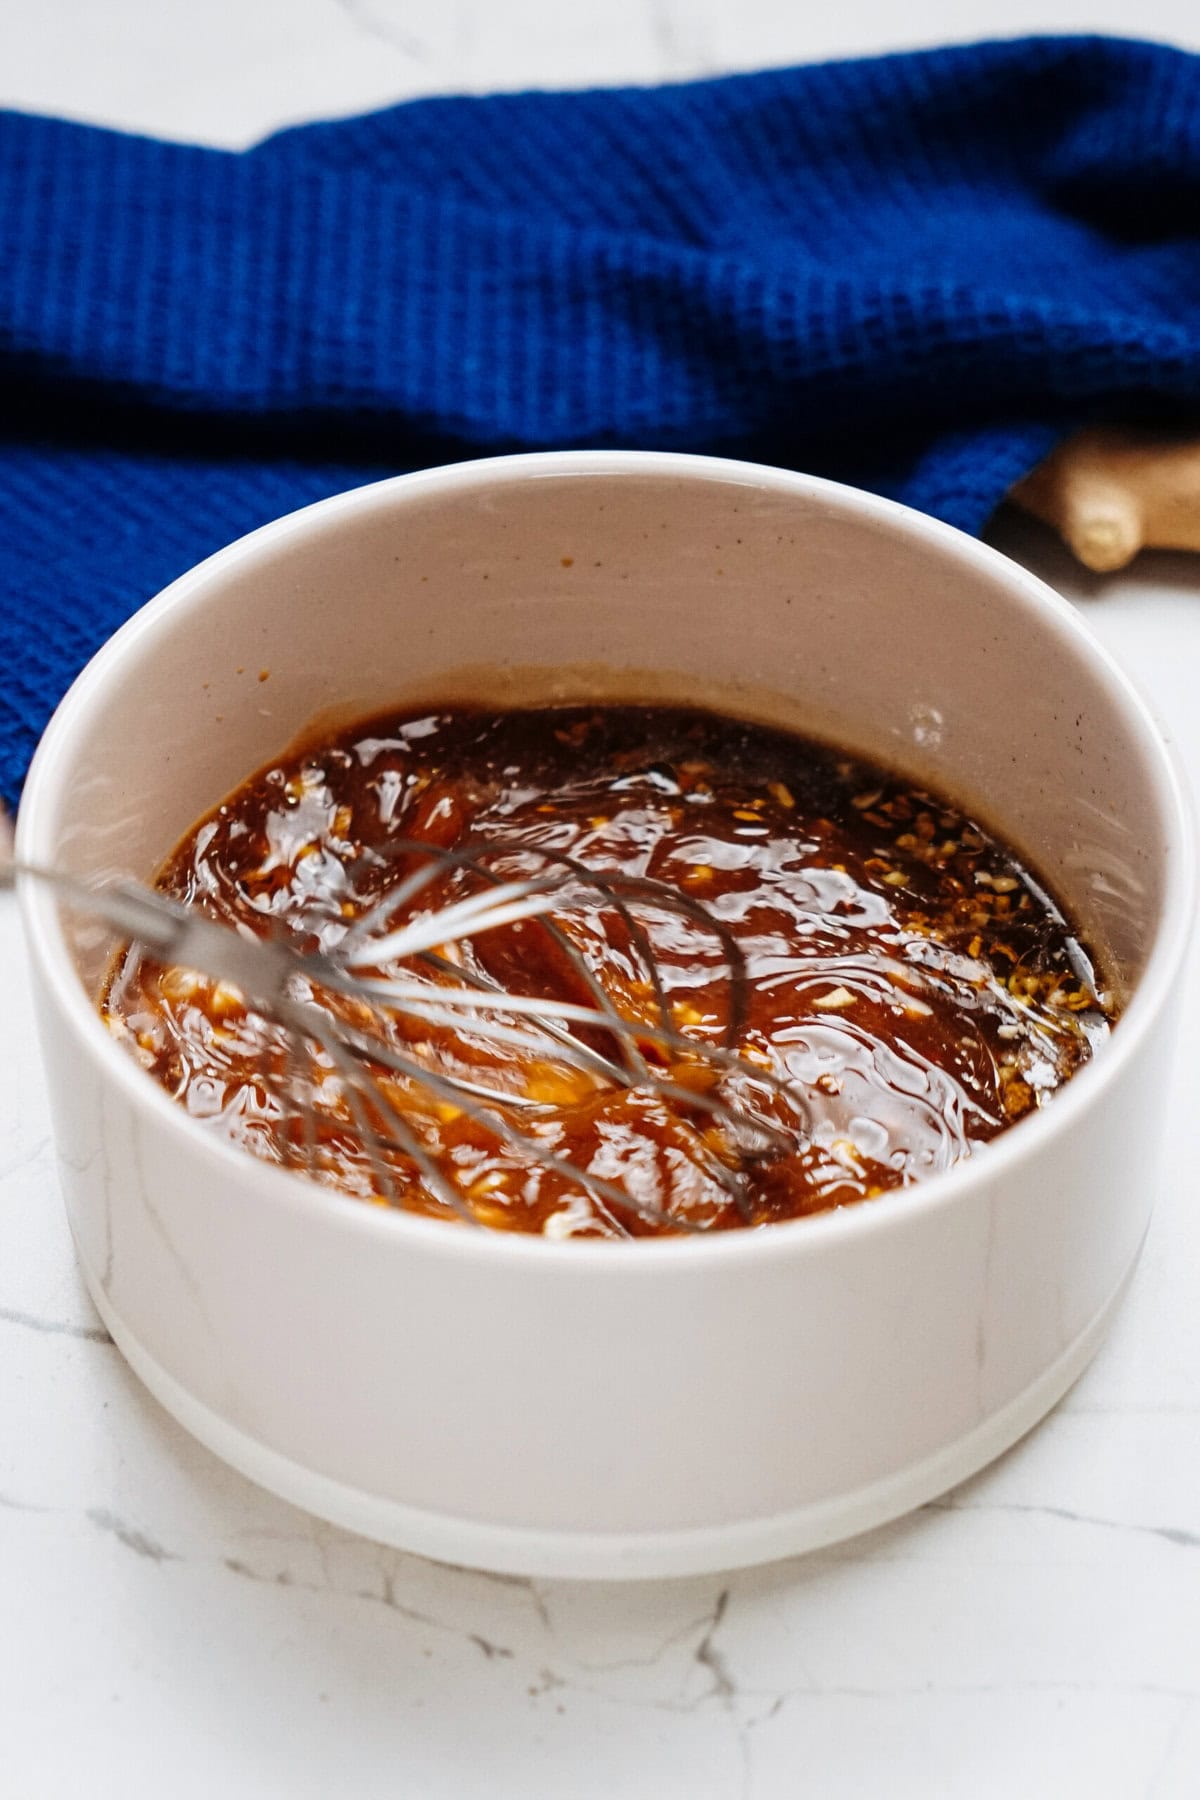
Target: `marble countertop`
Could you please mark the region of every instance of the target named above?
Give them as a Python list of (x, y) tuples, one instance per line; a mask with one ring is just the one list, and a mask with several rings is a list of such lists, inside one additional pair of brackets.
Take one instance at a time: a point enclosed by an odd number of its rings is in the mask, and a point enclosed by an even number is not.
[[(618, 1588), (497, 1578), (424, 1562), (340, 1533), (259, 1492), (189, 1440), (133, 1379), (89, 1305), (76, 1272), (59, 1198), (16, 919), (0, 901), (0, 1514), (0, 1791), (16, 1796), (388, 1796), (412, 1800), (601, 1800), (783, 1800), (874, 1795), (1186, 1800), (1200, 1791), (1200, 1234), (1196, 1081), (1200, 1060), (1200, 977), (1194, 967), (1154, 1226), (1130, 1296), (1094, 1366), (1046, 1422), (990, 1470), (908, 1519), (826, 1552), (736, 1576)], [(178, 136), (239, 145), (280, 123), (449, 88), (648, 79), (1033, 28), (1134, 30), (1200, 46), (1200, 18), (1189, 0), (1149, 0), (1133, 17), (1119, 0), (855, 0), (827, 10), (770, 0), (220, 0), (41, 0), (0, 20), (0, 101)], [(999, 541), (1066, 591), (1153, 703), (1200, 788), (1200, 558), (1144, 557), (1131, 574), (1102, 583), (1081, 577), (1038, 529), (1010, 521)]]

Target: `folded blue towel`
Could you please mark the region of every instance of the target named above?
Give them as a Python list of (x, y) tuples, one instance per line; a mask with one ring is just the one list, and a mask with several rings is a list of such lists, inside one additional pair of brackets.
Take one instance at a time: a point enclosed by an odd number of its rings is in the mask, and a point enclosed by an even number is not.
[(1094, 39), (1024, 41), (757, 74), (650, 90), (419, 101), (361, 118), (286, 131), (243, 154), (154, 142), (70, 123), (0, 114), (0, 608), (0, 793), (15, 798), (36, 737), (69, 679), (117, 623), (190, 563), (267, 518), (360, 481), (465, 454), (561, 444), (685, 447), (753, 457), (851, 479), (977, 531), (1012, 481), (1085, 418), (1185, 416), (1200, 398), (1200, 60), (1162, 47)]

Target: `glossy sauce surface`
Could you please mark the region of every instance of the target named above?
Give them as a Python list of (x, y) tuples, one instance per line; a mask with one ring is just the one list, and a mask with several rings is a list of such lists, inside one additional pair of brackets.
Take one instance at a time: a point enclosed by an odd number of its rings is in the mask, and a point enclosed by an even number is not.
[[(415, 867), (399, 839), (449, 846), (485, 839), (496, 875), (538, 873), (537, 845), (568, 853), (593, 868), (655, 878), (698, 902), (736, 938), (746, 959), (746, 1014), (737, 1045), (746, 1072), (723, 1085), (730, 1100), (786, 1130), (787, 1147), (746, 1159), (708, 1114), (640, 1087), (615, 1089), (591, 1075), (459, 1035), (420, 1030), (417, 1051), (514, 1093), (511, 1121), (545, 1148), (631, 1194), (628, 1208), (597, 1195), (480, 1119), (393, 1075), (388, 1093), (480, 1224), (563, 1237), (751, 1226), (871, 1199), (945, 1169), (1048, 1101), (1110, 1031), (1112, 1014), (1085, 949), (1044, 887), (1010, 850), (944, 800), (805, 738), (704, 713), (653, 706), (498, 713), (463, 709), (375, 719), (258, 775), (190, 833), (159, 878), (165, 890), (260, 932), (280, 927), (329, 946)], [(190, 1112), (259, 1156), (297, 1162), (302, 1127), (279, 1103), (289, 1064), (280, 1033), (236, 992), (127, 951), (101, 1003), (111, 1029)], [(382, 1183), (329, 1057), (315, 1052), (308, 1069), (321, 1181), (371, 1200), (453, 1218), (406, 1155), (388, 1150), (389, 1180)], [(694, 920), (642, 907), (676, 1028), (699, 1044), (720, 1039), (732, 1000), (721, 940)], [(579, 999), (570, 969), (538, 920), (481, 933), (460, 956), (468, 970), (523, 992)], [(562, 914), (562, 925), (624, 1017), (653, 1020), (645, 974), (613, 909)], [(471, 874), (449, 870), (398, 916), (409, 917), (479, 889)], [(754, 1068), (769, 1069), (801, 1097), (796, 1110), (754, 1084)], [(688, 1085), (689, 1057), (646, 1047)], [(740, 1204), (713, 1171), (737, 1170)], [(396, 1041), (413, 1048), (412, 1023), (395, 1025)]]

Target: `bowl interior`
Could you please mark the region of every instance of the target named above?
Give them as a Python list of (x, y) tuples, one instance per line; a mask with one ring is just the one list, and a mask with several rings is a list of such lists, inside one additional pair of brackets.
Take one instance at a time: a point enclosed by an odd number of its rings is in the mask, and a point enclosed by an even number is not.
[[(1135, 985), (1159, 927), (1175, 819), (1159, 746), (1142, 710), (1061, 601), (1001, 556), (903, 509), (803, 477), (699, 459), (579, 454), (474, 464), (368, 488), (280, 522), (200, 566), (133, 622), (92, 665), (49, 735), (31, 784), (36, 815), (24, 849), (82, 872), (119, 869), (147, 877), (197, 817), (318, 719), (343, 722), (393, 704), (468, 698), (511, 703), (601, 697), (699, 701), (815, 733), (892, 764), (968, 803), (1016, 844), (1068, 904), (1122, 989)], [(104, 945), (77, 930), (73, 950), (84, 981), (93, 986)]]

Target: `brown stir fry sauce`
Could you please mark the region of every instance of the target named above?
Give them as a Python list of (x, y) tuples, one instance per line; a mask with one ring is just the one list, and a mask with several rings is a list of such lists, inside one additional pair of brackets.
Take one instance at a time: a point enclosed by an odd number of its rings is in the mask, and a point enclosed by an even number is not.
[[(803, 738), (697, 711), (633, 706), (491, 713), (467, 709), (375, 719), (255, 777), (188, 835), (159, 878), (165, 891), (260, 931), (283, 928), (328, 947), (417, 866), (399, 838), (450, 846), (475, 838), (497, 847), (489, 865), (502, 878), (542, 872), (530, 845), (565, 851), (592, 867), (654, 877), (698, 901), (735, 934), (748, 962), (747, 1015), (738, 1045), (748, 1067), (722, 1087), (731, 1101), (788, 1129), (791, 1145), (748, 1165), (744, 1216), (711, 1171), (740, 1164), (736, 1149), (711, 1115), (643, 1088), (618, 1089), (589, 1072), (406, 1020), (386, 1023), (407, 1051), (539, 1103), (511, 1110), (517, 1128), (665, 1213), (709, 1230), (770, 1222), (869, 1199), (944, 1169), (1046, 1102), (1109, 1032), (1112, 1013), (1083, 946), (1044, 889), (1006, 847), (939, 797)], [(279, 1103), (287, 1066), (283, 1036), (233, 989), (126, 951), (101, 1003), (110, 1028), (192, 1115), (269, 1161), (298, 1161), (302, 1127)], [(568, 1176), (428, 1089), (381, 1069), (388, 1093), (480, 1223), (550, 1236), (645, 1234), (668, 1227), (588, 1195)], [(389, 1149), (390, 1199), (329, 1057), (310, 1053), (319, 1180), (368, 1200), (449, 1218), (407, 1157)], [(718, 938), (680, 915), (641, 908), (678, 1029), (697, 1040), (719, 1041), (730, 1003), (728, 966)], [(479, 936), (450, 958), (517, 991), (580, 1000), (579, 981), (539, 920), (525, 920)], [(621, 920), (611, 911), (562, 914), (562, 924), (625, 1017), (654, 1021), (653, 995)], [(449, 870), (390, 923), (480, 890), (477, 876)], [(802, 1115), (753, 1082), (754, 1067), (773, 1069), (802, 1095)], [(697, 1077), (684, 1055), (673, 1072), (685, 1087)], [(644, 1046), (659, 1067), (669, 1054)]]

